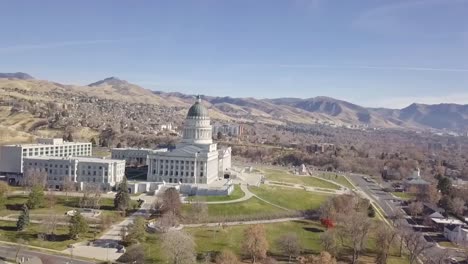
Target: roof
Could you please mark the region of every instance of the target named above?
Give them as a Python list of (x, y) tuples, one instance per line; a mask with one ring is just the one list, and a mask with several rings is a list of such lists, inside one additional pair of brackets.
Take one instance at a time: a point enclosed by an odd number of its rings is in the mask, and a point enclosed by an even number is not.
[(114, 159), (108, 159), (93, 157), (75, 157), (69, 156), (69, 157), (49, 156), (35, 156), (33, 157), (24, 157), (25, 160), (76, 160), (80, 162), (85, 162), (104, 163), (124, 162), (126, 162), (124, 160)]
[(428, 182), (423, 179), (419, 177), (415, 177), (413, 178), (409, 178), (406, 182), (407, 184), (422, 185), (427, 185), (430, 183)]
[(209, 118), (208, 110), (203, 105), (201, 102), (201, 97), (199, 96), (197, 96), (197, 100), (190, 108), (187, 115), (187, 118)]
[(442, 219), (436, 218), (431, 218), (431, 220), (438, 224), (449, 225), (463, 225), (464, 223), (457, 219), (449, 218)]

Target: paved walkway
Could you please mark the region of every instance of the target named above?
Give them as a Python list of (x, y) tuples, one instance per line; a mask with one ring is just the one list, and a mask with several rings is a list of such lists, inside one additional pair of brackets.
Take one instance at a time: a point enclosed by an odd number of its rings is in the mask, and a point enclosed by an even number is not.
[(274, 219), (262, 220), (242, 221), (226, 222), (222, 223), (218, 222), (214, 223), (208, 223), (192, 224), (188, 224), (182, 226), (185, 228), (208, 227), (213, 227), (220, 226), (221, 224), (229, 226), (242, 225), (264, 224), (275, 223), (294, 221), (303, 220), (306, 218), (304, 217), (291, 217), (287, 218), (282, 218)]
[[(134, 219), (139, 216), (146, 217), (150, 214), (149, 210), (156, 198), (156, 196), (143, 194), (135, 198), (137, 199), (141, 199), (144, 201), (140, 209), (139, 209), (133, 214), (121, 222), (117, 224), (112, 225), (109, 230), (104, 233), (101, 237), (94, 242), (92, 246), (81, 243), (78, 243), (73, 246), (76, 246), (72, 249), (74, 255), (83, 257), (109, 261), (114, 261), (120, 257), (123, 253), (118, 253), (116, 247), (121, 240), (121, 232), (122, 228), (126, 227), (133, 223)], [(63, 253), (71, 254), (69, 249), (63, 251)]]

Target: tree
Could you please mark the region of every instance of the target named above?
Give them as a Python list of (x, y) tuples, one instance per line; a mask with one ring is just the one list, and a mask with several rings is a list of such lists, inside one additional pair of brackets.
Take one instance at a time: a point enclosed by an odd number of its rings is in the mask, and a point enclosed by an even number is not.
[(46, 182), (48, 174), (46, 172), (42, 171), (38, 171), (31, 169), (27, 169), (29, 170), (26, 170), (20, 182), (22, 186), (26, 187), (27, 190), (31, 190), (34, 186), (41, 186), (43, 189), (46, 185)]
[(162, 250), (168, 259), (170, 263), (175, 264), (192, 264), (196, 262), (195, 255), (195, 243), (192, 237), (188, 234), (182, 231), (177, 231), (173, 230), (175, 231), (170, 231), (162, 235), (162, 244), (161, 246)]
[(437, 188), (440, 190), (442, 194), (446, 195), (450, 194), (452, 188), (452, 184), (451, 180), (447, 177), (440, 177), (438, 183)]
[(266, 233), (263, 225), (253, 225), (244, 230), (244, 240), (242, 245), (244, 252), (248, 253), (252, 259), (252, 263), (255, 263), (257, 259), (262, 259), (266, 258), (266, 254), (269, 246), (266, 237)]
[(71, 142), (73, 142), (73, 137), (72, 133), (68, 133), (67, 138), (66, 136), (66, 141)]
[(191, 204), (189, 213), (188, 214), (190, 218), (191, 222), (196, 223), (200, 223), (204, 221), (205, 221), (208, 216), (208, 208), (207, 204), (201, 201), (197, 201), (192, 204)]
[(168, 188), (164, 193), (162, 198), (162, 202), (161, 211), (164, 213), (171, 211), (174, 215), (179, 216), (180, 216), (182, 204), (180, 200), (180, 196), (178, 191), (174, 188)]
[(114, 199), (114, 207), (118, 210), (123, 211), (127, 210), (130, 204), (130, 196), (126, 177), (125, 176), (120, 184), (119, 184), (117, 192)]
[(458, 197), (455, 197), (452, 201), (451, 205), (452, 209), (451, 207), (453, 213), (460, 216), (464, 216), (463, 215), (466, 208), (465, 205), (465, 201), (462, 199)]
[(126, 252), (118, 259), (119, 263), (127, 263), (140, 264), (144, 264), (145, 262), (145, 250), (142, 244), (135, 244), (137, 245), (132, 245), (126, 248)]
[(418, 194), (417, 196), (418, 200), (420, 200), (434, 205), (438, 205), (437, 204), (441, 198), (441, 195), (436, 185), (432, 184), (426, 188), (421, 188), (418, 190)]
[(238, 264), (240, 263), (238, 258), (232, 251), (225, 249), (222, 252), (217, 255), (215, 260), (216, 264)]
[(78, 212), (77, 212), (70, 218), (69, 225), (69, 235), (71, 239), (76, 239), (78, 238), (80, 234), (86, 233), (88, 230), (88, 224), (83, 216)]
[(29, 214), (29, 210), (26, 204), (24, 204), (22, 208), (22, 211), (18, 219), (16, 226), (18, 231), (21, 231), (26, 229), (30, 222)]
[(316, 256), (312, 255), (300, 258), (299, 260), (299, 264), (335, 264), (337, 263), (335, 258), (329, 253), (325, 251), (323, 251), (319, 254), (321, 255)]
[(408, 209), (412, 217), (414, 217), (421, 214), (423, 211), (424, 207), (422, 203), (423, 202), (415, 201), (417, 202), (412, 202), (408, 205)]
[(289, 233), (281, 236), (277, 241), (278, 247), (282, 252), (284, 255), (288, 256), (288, 262), (290, 263), (293, 257), (298, 256), (301, 250), (301, 247), (299, 239), (296, 233)]
[(375, 210), (372, 204), (369, 204), (367, 211), (368, 218), (369, 217), (374, 218), (376, 214)]
[(432, 247), (433, 246), (428, 243), (427, 243), (422, 233), (416, 232), (411, 229), (407, 228), (401, 234), (402, 237), (407, 247), (407, 248), (409, 255), (409, 264), (413, 264), (417, 262), (418, 255), (419, 257), (423, 252)]
[(129, 226), (128, 230), (128, 234), (125, 236), (125, 240), (123, 241), (129, 244), (133, 244), (139, 242), (143, 242), (145, 238), (145, 228), (146, 222), (144, 218), (140, 216), (134, 219), (133, 223)]
[(333, 229), (328, 229), (320, 235), (320, 238), (323, 249), (333, 255), (336, 256), (338, 249), (337, 241), (336, 236), (336, 231)]
[(385, 225), (380, 225), (377, 227), (376, 234), (376, 241), (377, 245), (379, 245), (377, 248), (377, 254), (376, 263), (379, 264), (386, 264), (389, 255), (390, 249), (397, 234), (395, 230)]
[(2, 181), (0, 181), (0, 209), (4, 208), (6, 203), (7, 198), (9, 191), (9, 187), (7, 183)]
[(162, 217), (161, 217), (159, 221), (159, 225), (162, 231), (164, 232), (168, 231), (171, 227), (174, 227), (179, 225), (179, 220), (177, 216), (171, 211), (167, 211), (169, 212), (164, 213)]
[(352, 261), (353, 264), (357, 263), (361, 252), (365, 247), (365, 242), (367, 241), (367, 237), (372, 224), (371, 220), (367, 216), (367, 214), (360, 212), (353, 212), (349, 214), (341, 216), (340, 223), (337, 230), (342, 242), (342, 245), (350, 248), (353, 250)]
[(44, 197), (44, 192), (43, 187), (39, 185), (34, 185), (36, 186), (33, 186), (30, 193), (28, 197), (27, 204), (28, 208), (33, 209), (43, 207), (45, 198)]
[(68, 200), (68, 192), (75, 190), (75, 182), (72, 181), (69, 177), (65, 177), (62, 186), (62, 191), (66, 192), (65, 193), (66, 199), (67, 202)]
[(95, 147), (96, 146), (96, 142), (95, 138), (91, 138), (90, 143), (92, 143), (92, 146)]

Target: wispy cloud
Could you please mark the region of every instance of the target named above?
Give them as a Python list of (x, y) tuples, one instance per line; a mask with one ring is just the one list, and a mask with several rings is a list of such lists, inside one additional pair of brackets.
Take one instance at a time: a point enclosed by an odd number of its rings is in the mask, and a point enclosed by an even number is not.
[(313, 68), (336, 69), (358, 69), (381, 70), (387, 70), (410, 71), (425, 71), (448, 72), (468, 72), (468, 68), (448, 68), (430, 67), (408, 66), (376, 66), (368, 65), (370, 66), (362, 65), (335, 65), (313, 64), (235, 64), (240, 66), (263, 67), (268, 67), (291, 68)]
[(0, 47), (0, 53), (9, 53), (29, 51), (38, 50), (58, 48), (62, 47), (75, 46), (92, 45), (106, 43), (117, 42), (120, 40), (104, 39), (100, 39), (96, 40), (80, 40), (70, 41), (54, 42), (34, 44), (13, 45), (13, 46)]

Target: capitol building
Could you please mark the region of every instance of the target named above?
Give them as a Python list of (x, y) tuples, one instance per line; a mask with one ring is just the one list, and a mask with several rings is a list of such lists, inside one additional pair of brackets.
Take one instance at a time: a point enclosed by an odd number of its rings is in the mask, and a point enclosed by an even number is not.
[(172, 150), (168, 150), (149, 153), (147, 157), (148, 172), (147, 177), (147, 181), (152, 182), (158, 182), (188, 184), (210, 184), (216, 180), (230, 177), (228, 172), (231, 167), (231, 148), (219, 149), (212, 139), (212, 128), (208, 111), (201, 101), (200, 96), (197, 96), (197, 100), (190, 108), (184, 123), (182, 141)]

